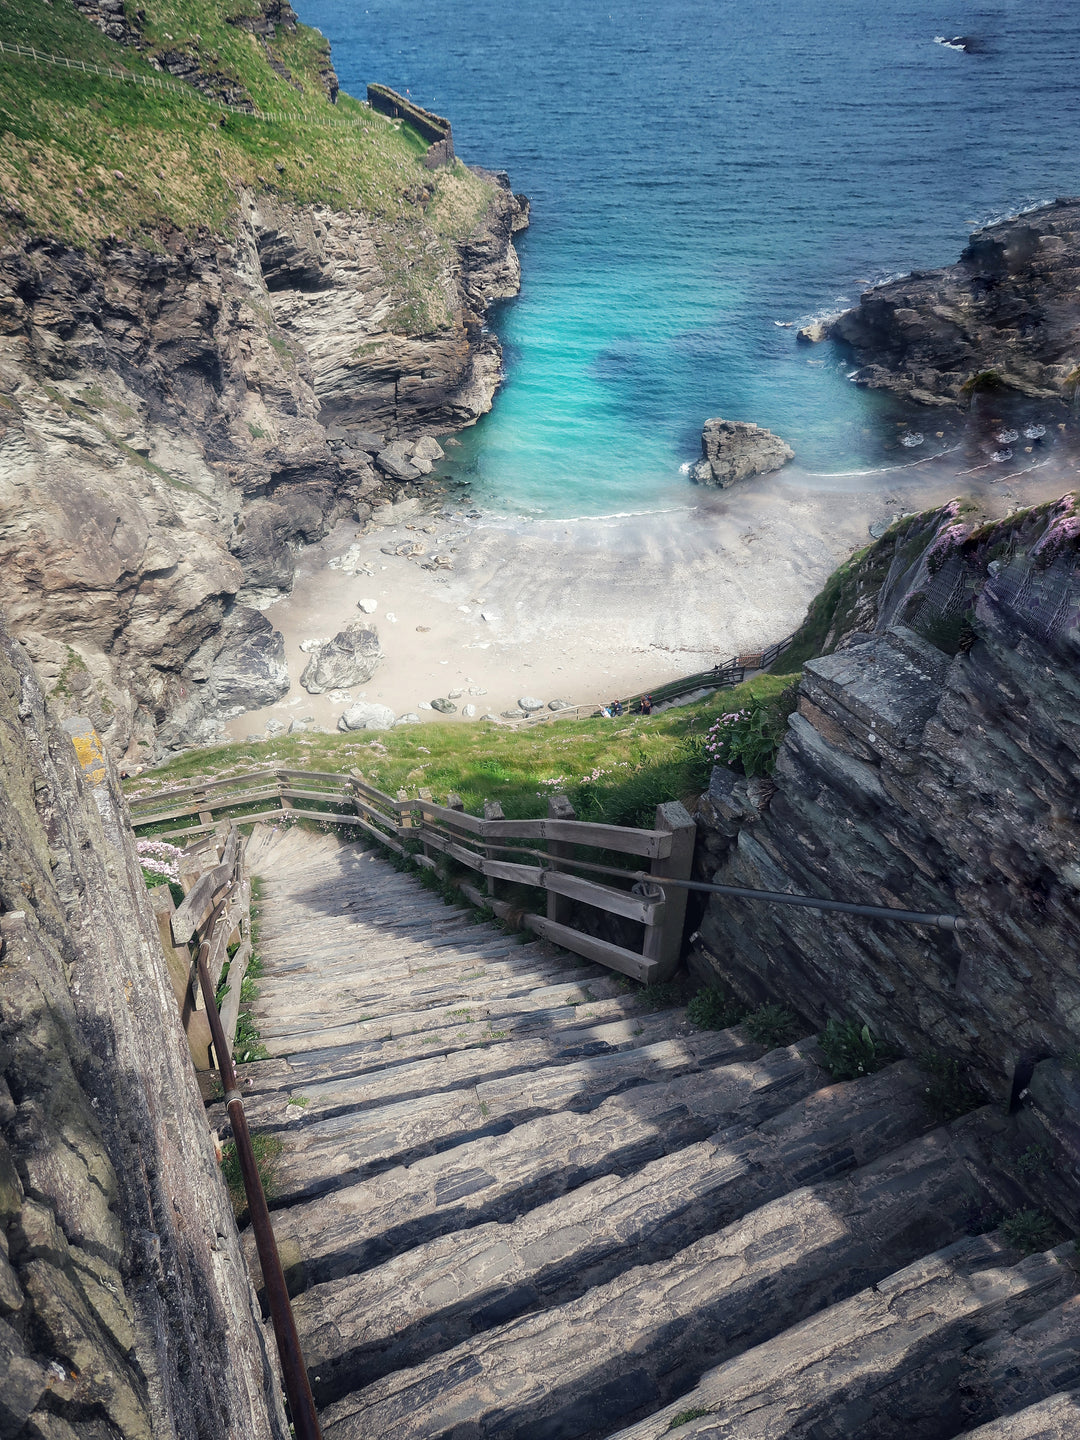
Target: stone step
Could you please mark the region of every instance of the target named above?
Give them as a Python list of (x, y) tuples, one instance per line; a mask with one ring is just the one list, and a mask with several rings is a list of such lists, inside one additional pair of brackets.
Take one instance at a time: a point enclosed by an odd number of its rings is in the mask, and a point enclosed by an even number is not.
[[(602, 1175), (627, 1175), (651, 1159), (677, 1151), (731, 1125), (757, 1125), (824, 1085), (826, 1078), (816, 1062), (814, 1048), (792, 1046), (763, 1057), (636, 1088), (608, 1099), (586, 1114), (564, 1112), (525, 1123), (499, 1135), (481, 1138), (274, 1212), (274, 1227), (294, 1290), (356, 1272), (441, 1235), (492, 1220), (509, 1220)], [(258, 1266), (249, 1235), (245, 1235), (245, 1251), (255, 1274)]]
[[(381, 1035), (362, 1041), (298, 1052), (286, 1051), (289, 1056), (236, 1067), (247, 1094), (249, 1089), (300, 1088), (325, 1080), (342, 1078), (467, 1049), (485, 1050), (495, 1043), (489, 1037), (493, 1028), (470, 1006), (462, 1016), (460, 1009), (448, 1011), (452, 1027), (384, 1039)], [(632, 1041), (635, 1029), (648, 1017), (635, 993), (622, 993), (602, 1001), (552, 1007), (499, 1018), (498, 1027), (506, 1039), (522, 1044), (537, 1041), (557, 1053), (564, 1044), (590, 1044), (585, 1033), (603, 1027), (599, 1040), (606, 1040), (608, 1025), (624, 1031), (623, 1040)]]
[[(954, 1409), (957, 1429), (991, 1420), (1031, 1406), (1053, 1394), (1080, 1386), (1080, 1295), (1074, 1294), (1019, 1329), (998, 1334), (967, 1352), (965, 1365), (944, 1404), (941, 1399), (928, 1415), (912, 1402), (908, 1413), (925, 1428), (941, 1422)], [(1065, 1258), (1080, 1270), (1080, 1255), (1069, 1256)]]
[(374, 1269), (316, 1287), (297, 1299), (294, 1309), (310, 1371), (320, 1376), (315, 1399), (323, 1406), (395, 1369), (411, 1365), (525, 1311), (561, 1304), (631, 1267), (661, 1260), (759, 1206), (802, 1185), (866, 1164), (931, 1128), (923, 1096), (925, 1080), (913, 1066), (900, 1063), (872, 1077), (823, 1089), (753, 1129), (728, 1130), (652, 1162), (627, 1177), (607, 1175), (507, 1223), (490, 1222), (419, 1246)]
[[(399, 1064), (347, 1071), (329, 1078), (307, 1080), (286, 1061), (283, 1072), (271, 1075), (268, 1087), (262, 1090), (260, 1073), (255, 1088), (244, 1090), (245, 1110), (252, 1126), (285, 1125), (340, 1113), (468, 1088), (483, 1082), (572, 1063), (682, 1037), (694, 1038), (698, 1033), (687, 1023), (684, 1009), (586, 1028), (569, 1035), (561, 1031), (553, 1037), (522, 1039), (432, 1055)], [(219, 1106), (211, 1110), (212, 1123), (224, 1124), (224, 1108)], [(287, 1077), (287, 1083), (281, 1084), (281, 1073)]]
[[(708, 1371), (694, 1388), (637, 1423), (610, 1436), (610, 1440), (659, 1440), (673, 1431), (681, 1440), (707, 1436), (720, 1440), (839, 1440), (867, 1436), (911, 1440), (956, 1435), (946, 1414), (942, 1427), (924, 1431), (911, 1421), (910, 1407), (929, 1392), (948, 1405), (954, 1383), (973, 1349), (999, 1332), (1019, 1329), (1077, 1288), (1077, 1276), (1067, 1247), (1018, 1260), (998, 1235), (965, 1241), (921, 1259), (848, 1300)], [(1004, 1440), (1042, 1434), (1036, 1427), (997, 1431)], [(336, 1433), (323, 1423), (328, 1439)], [(991, 1440), (980, 1428), (979, 1440)]]
[(1080, 1435), (1080, 1389), (1052, 1396), (1038, 1404), (965, 1432), (961, 1440), (1073, 1440)]
[[(507, 1038), (513, 1028), (512, 1019), (566, 1007), (582, 1005), (621, 994), (621, 981), (603, 978), (583, 984), (567, 983), (537, 988), (519, 996), (479, 999), (469, 996), (468, 1001), (422, 1010), (405, 1009), (376, 1016), (362, 1010), (353, 1018), (334, 1017), (333, 1022), (288, 1024), (282, 1016), (268, 1016), (262, 1037), (270, 1056), (291, 1055), (301, 1052), (429, 1033), (433, 1046), (441, 1043), (440, 1031), (455, 1031), (464, 1025), (484, 1027), (480, 1035), (494, 1041)], [(463, 1008), (468, 1010), (472, 1019), (465, 1022), (460, 1013)]]
[(340, 1018), (359, 1012), (373, 1016), (400, 1013), (405, 996), (413, 1012), (475, 999), (490, 1000), (528, 995), (530, 991), (564, 983), (582, 986), (586, 1000), (618, 986), (616, 982), (596, 973), (585, 979), (581, 968), (562, 958), (539, 962), (520, 973), (478, 963), (476, 957), (466, 955), (434, 976), (404, 974), (396, 984), (392, 973), (386, 980), (377, 974), (293, 983), (287, 987), (274, 983), (273, 976), (259, 982), (259, 996), (251, 1009), (257, 1018), (269, 1020), (279, 1032), (286, 1023), (291, 1027), (321, 1024), (328, 1012)]
[(288, 1128), (288, 1143), (276, 1169), (277, 1196), (291, 1200), (359, 1181), (394, 1164), (406, 1164), (480, 1136), (498, 1134), (541, 1115), (592, 1110), (608, 1096), (682, 1075), (699, 1073), (734, 1061), (758, 1059), (762, 1050), (732, 1031), (699, 1032), (526, 1073), (463, 1084), (455, 1089), (358, 1109), (353, 1107), (327, 1118), (308, 1118), (302, 1106)]
[(840, 1179), (795, 1190), (661, 1262), (632, 1269), (572, 1302), (512, 1321), (405, 1371), (388, 1376), (330, 1407), (322, 1417), (328, 1440), (387, 1434), (401, 1440), (504, 1434), (572, 1440), (604, 1434), (614, 1416), (647, 1413), (694, 1384), (709, 1365), (757, 1345), (934, 1248), (957, 1241), (986, 1197), (968, 1166), (965, 1148), (951, 1127), (937, 1130)]

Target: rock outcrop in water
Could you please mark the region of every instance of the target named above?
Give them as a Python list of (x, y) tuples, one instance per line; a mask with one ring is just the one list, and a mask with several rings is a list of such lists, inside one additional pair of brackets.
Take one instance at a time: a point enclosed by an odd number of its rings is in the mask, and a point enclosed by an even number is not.
[(1069, 958), (1080, 948), (1080, 829), (1076, 800), (1080, 758), (1080, 496), (977, 527), (958, 505), (901, 523), (827, 588), (807, 625), (827, 654), (806, 663), (795, 713), (771, 783), (749, 782), (718, 768), (699, 810), (707, 858), (703, 877), (727, 885), (801, 892), (919, 911), (967, 916), (970, 928), (954, 933), (716, 898), (700, 926), (706, 949), (701, 961), (754, 1000), (779, 997), (820, 1024), (830, 1015), (857, 1019), (914, 1054), (934, 1050), (971, 1069), (989, 1092), (1004, 1096), (1034, 1058), (1074, 1053), (1080, 984)]
[(976, 388), (996, 387), (1034, 397), (1072, 399), (1080, 376), (1080, 199), (1065, 199), (975, 232), (956, 265), (912, 274), (865, 292), (858, 305), (832, 322), (831, 335), (850, 346), (859, 368), (852, 378), (860, 385), (885, 389), (925, 404), (965, 403)]
[(772, 472), (780, 468), (795, 455), (793, 451), (780, 437), (755, 424), (715, 418), (706, 421), (702, 433), (702, 459), (691, 468), (691, 477), (697, 484), (726, 488), (738, 480)]

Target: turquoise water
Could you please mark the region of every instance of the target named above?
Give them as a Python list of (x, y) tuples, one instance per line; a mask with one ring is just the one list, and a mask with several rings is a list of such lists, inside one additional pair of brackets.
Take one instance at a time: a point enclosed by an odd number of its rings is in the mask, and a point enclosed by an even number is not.
[[(299, 13), (330, 38), (341, 83), (356, 95), (375, 79), (452, 118), (457, 152), (471, 162), (504, 169), (533, 202), (533, 228), (521, 238), (523, 293), (492, 313), (505, 350), (506, 381), (490, 415), (463, 436), (449, 470), (470, 482), (476, 501), (523, 514), (600, 514), (686, 504), (697, 494), (680, 467), (698, 456), (701, 422), (713, 415), (759, 422), (787, 438), (807, 471), (836, 472), (911, 459), (898, 445), (898, 407), (847, 382), (848, 365), (829, 347), (796, 347), (792, 323), (845, 306), (874, 280), (955, 260), (974, 224), (1080, 189), (1080, 12), (1065, 0), (899, 1), (887, 6), (860, 0), (682, 0), (644, 5), (623, 0), (550, 0), (539, 6), (492, 0), (300, 0)], [(959, 32), (979, 38), (978, 54), (952, 52), (933, 40)]]

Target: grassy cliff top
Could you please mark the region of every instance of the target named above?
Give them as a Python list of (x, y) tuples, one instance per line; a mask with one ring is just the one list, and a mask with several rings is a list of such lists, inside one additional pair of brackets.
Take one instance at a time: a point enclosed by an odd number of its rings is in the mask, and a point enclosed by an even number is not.
[[(302, 25), (276, 25), (273, 35), (259, 36), (235, 21), (246, 16), (261, 21), (258, 0), (145, 0), (138, 6), (126, 0), (127, 24), (139, 31), (144, 49), (109, 39), (67, 0), (5, 0), (0, 9), (0, 41), (168, 82), (168, 90), (60, 67), (0, 52), (0, 242), (28, 231), (91, 247), (110, 236), (155, 247), (166, 229), (227, 233), (240, 185), (271, 192), (284, 201), (360, 210), (395, 226), (453, 237), (469, 232), (490, 199), (491, 187), (460, 163), (432, 172), (421, 163), (427, 145), (416, 133), (343, 93), (332, 106), (323, 78), (329, 67), (329, 46), (320, 33)], [(176, 55), (197, 68), (212, 89), (288, 118), (270, 121), (236, 113), (150, 63), (152, 56), (174, 64)]]
[(650, 825), (656, 804), (676, 798), (688, 799), (706, 788), (711, 762), (703, 749), (707, 733), (717, 715), (743, 709), (753, 695), (766, 702), (777, 699), (794, 677), (762, 675), (738, 687), (653, 716), (561, 720), (524, 729), (503, 729), (486, 722), (427, 723), (374, 734), (359, 732), (335, 735), (312, 733), (190, 751), (123, 784), (129, 799), (200, 779), (224, 778), (264, 766), (345, 772), (357, 767), (375, 787), (392, 795), (401, 787), (413, 798), (426, 786), (440, 799), (456, 791), (472, 813), (481, 813), (484, 799), (499, 800), (510, 819), (545, 815), (547, 796), (561, 791), (572, 795), (580, 817), (627, 825)]

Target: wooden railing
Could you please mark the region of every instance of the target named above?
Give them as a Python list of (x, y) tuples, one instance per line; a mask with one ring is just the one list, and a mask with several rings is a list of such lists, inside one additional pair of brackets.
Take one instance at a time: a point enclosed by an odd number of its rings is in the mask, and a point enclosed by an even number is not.
[(650, 691), (644, 691), (620, 699), (620, 703), (627, 712), (640, 711), (641, 701), (648, 694), (654, 707), (700, 690), (733, 688), (743, 682), (749, 674), (769, 670), (793, 643), (794, 635), (790, 635), (758, 652), (744, 653), (717, 664), (710, 670), (691, 674), (657, 687)]
[[(251, 953), (250, 920), (251, 884), (245, 861), (246, 839), (234, 823), (190, 849), (188, 873), (197, 877), (169, 918), (170, 937), (177, 954), (186, 954), (193, 939), (198, 947), (181, 1010), (186, 1031), (194, 1000), (194, 985), (200, 990), (244, 1186), (245, 1194), (281, 1365), (293, 1428), (298, 1440), (320, 1440), (321, 1434), (267, 1205), (231, 1056), (242, 982)], [(240, 944), (230, 962), (226, 994), (219, 1012), (216, 995), (230, 940), (235, 934)]]
[(683, 888), (663, 889), (663, 878), (686, 880), (691, 872), (695, 827), (685, 808), (677, 800), (657, 807), (652, 829), (635, 829), (578, 820), (567, 796), (552, 797), (547, 818), (508, 820), (497, 802), (486, 802), (483, 818), (467, 814), (459, 798), (451, 794), (443, 806), (424, 790), (413, 800), (400, 791), (395, 799), (365, 782), (362, 775), (282, 770), (254, 772), (132, 800), (132, 824), (137, 831), (184, 819), (196, 823), (156, 832), (163, 838), (194, 837), (213, 831), (225, 815), (239, 824), (305, 818), (360, 831), (416, 865), (440, 872), (471, 902), (587, 958), (648, 984), (668, 977), (679, 961), (687, 895)]

